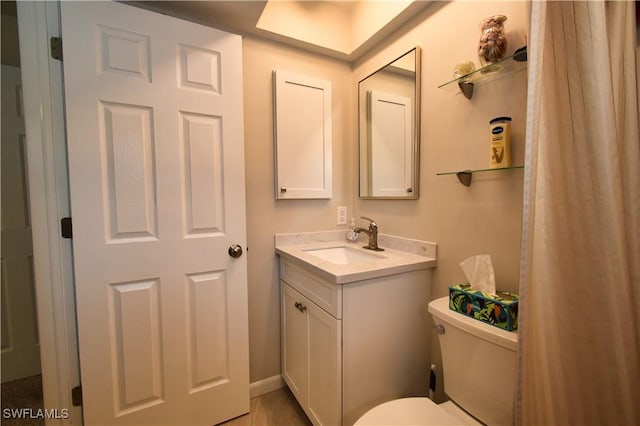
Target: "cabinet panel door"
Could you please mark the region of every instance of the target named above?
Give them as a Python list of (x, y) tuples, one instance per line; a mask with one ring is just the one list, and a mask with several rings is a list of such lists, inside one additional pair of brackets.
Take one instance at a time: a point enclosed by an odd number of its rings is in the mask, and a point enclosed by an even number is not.
[(370, 163), (369, 167), (371, 179), (370, 195), (375, 196), (401, 197), (411, 195), (412, 189), (413, 168), (412, 159), (413, 153), (412, 110), (411, 99), (408, 97), (385, 93), (378, 90), (371, 90), (368, 97), (370, 105), (369, 136)]
[(309, 382), (308, 411), (314, 424), (331, 425), (341, 425), (342, 408), (341, 379), (342, 355), (341, 340), (341, 321), (336, 319), (313, 303), (304, 303), (306, 308), (309, 334), (308, 343), (309, 369), (308, 378)]
[(332, 194), (332, 135), (331, 112), (331, 81), (314, 79), (283, 71), (273, 71), (275, 105), (276, 175), (276, 199), (329, 199)]
[(285, 381), (302, 406), (307, 406), (308, 389), (308, 347), (307, 342), (308, 338), (306, 313), (301, 311), (295, 305), (302, 302), (303, 296), (281, 281), (282, 338), (282, 374)]

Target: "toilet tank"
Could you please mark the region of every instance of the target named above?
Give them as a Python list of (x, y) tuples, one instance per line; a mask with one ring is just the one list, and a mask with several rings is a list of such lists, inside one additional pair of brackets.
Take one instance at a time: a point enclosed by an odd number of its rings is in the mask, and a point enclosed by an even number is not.
[(443, 364), (444, 390), (448, 397), (459, 406), (479, 420), (488, 425), (512, 425), (515, 385), (517, 332), (509, 332), (471, 318), (449, 309), (449, 297), (444, 297), (430, 302), (428, 308), (433, 317), (436, 327), (443, 325), (444, 333), (438, 333)]

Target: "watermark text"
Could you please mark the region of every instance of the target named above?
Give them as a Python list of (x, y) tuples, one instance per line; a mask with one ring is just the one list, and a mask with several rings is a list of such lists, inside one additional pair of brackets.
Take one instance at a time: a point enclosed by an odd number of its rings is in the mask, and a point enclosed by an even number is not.
[(51, 409), (17, 408), (4, 408), (2, 411), (2, 418), (7, 419), (69, 419), (69, 411), (67, 408), (59, 409), (55, 408)]

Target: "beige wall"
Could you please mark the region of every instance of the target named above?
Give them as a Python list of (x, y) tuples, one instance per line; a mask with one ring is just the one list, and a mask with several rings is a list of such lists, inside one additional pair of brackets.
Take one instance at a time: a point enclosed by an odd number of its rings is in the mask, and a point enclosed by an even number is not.
[[(522, 170), (476, 174), (470, 187), (462, 186), (454, 176), (435, 176), (439, 172), (489, 167), (489, 120), (498, 116), (513, 116), (512, 129), (513, 164), (523, 164), (526, 103), (526, 71), (476, 87), (473, 98), (469, 101), (457, 92), (436, 87), (451, 79), (455, 63), (471, 60), (478, 63), (476, 48), (479, 37), (478, 23), (485, 17), (500, 13), (508, 16), (506, 23), (510, 52), (526, 44), (527, 11), (525, 2), (457, 2), (440, 8), (432, 14), (427, 10), (415, 27), (379, 51), (359, 61), (354, 68), (354, 82), (415, 44), (422, 47), (422, 93), (420, 199), (413, 201), (381, 201), (356, 199), (355, 207), (359, 214), (370, 215), (377, 220), (381, 232), (438, 242), (438, 262), (432, 294), (433, 298), (447, 295), (447, 285), (465, 280), (458, 263), (471, 255), (486, 253), (492, 255), (498, 288), (517, 292), (522, 204)], [(358, 188), (355, 181), (351, 188)]]
[[(275, 234), (336, 229), (336, 206), (348, 206), (351, 213), (354, 152), (352, 125), (354, 115), (351, 86), (351, 71), (348, 64), (271, 42), (245, 37), (243, 43), (246, 194), (247, 198), (247, 220), (248, 270), (251, 382), (260, 380), (280, 374), (280, 310), (278, 272), (273, 239)], [(272, 70), (286, 70), (310, 77), (328, 80), (332, 83), (333, 195), (330, 200), (274, 200), (274, 161), (272, 75)]]
[[(493, 14), (505, 14), (508, 18), (505, 24), (509, 44), (508, 53), (524, 45), (528, 27), (527, 2), (470, 2), (466, 1), (438, 5), (417, 17), (412, 28), (355, 64), (353, 74), (355, 91), (356, 82), (415, 44), (422, 47), (422, 97), (420, 183), (420, 199), (413, 201), (379, 201), (354, 199), (356, 213), (375, 218), (382, 232), (402, 236), (438, 242), (438, 265), (433, 274), (432, 298), (446, 296), (449, 284), (467, 281), (458, 263), (470, 256), (478, 254), (491, 254), (496, 277), (496, 287), (501, 290), (518, 292), (523, 174), (523, 170), (480, 173), (473, 174), (472, 186), (462, 186), (455, 176), (435, 176), (439, 172), (486, 168), (489, 162), (489, 119), (500, 116), (512, 116), (512, 163), (522, 165), (524, 160), (526, 105), (526, 71), (475, 87), (473, 98), (468, 100), (456, 92), (436, 87), (451, 79), (454, 66), (458, 63), (471, 60), (478, 64), (476, 49), (479, 37), (479, 22)], [(432, 363), (437, 363), (440, 376), (440, 350), (436, 336), (432, 334)], [(355, 180), (351, 185), (354, 192), (359, 186)], [(442, 397), (441, 380), (438, 387), (438, 396)]]
[[(517, 291), (521, 227), (523, 170), (474, 174), (472, 186), (464, 187), (452, 176), (436, 176), (437, 172), (487, 167), (489, 160), (489, 119), (499, 116), (512, 116), (512, 157), (515, 164), (523, 164), (526, 103), (526, 71), (475, 88), (474, 99), (468, 100), (455, 92), (436, 88), (440, 83), (450, 80), (455, 63), (472, 60), (478, 64), (476, 49), (479, 36), (478, 23), (487, 16), (500, 13), (508, 16), (506, 23), (510, 52), (526, 44), (527, 2), (456, 2), (448, 4), (438, 3), (418, 16), (398, 35), (356, 62), (353, 66), (270, 42), (244, 38), (244, 82), (248, 247), (251, 378), (254, 382), (280, 373), (278, 272), (273, 247), (273, 233), (335, 229), (336, 205), (349, 206), (349, 217), (362, 215), (374, 217), (383, 233), (438, 242), (438, 265), (433, 276), (432, 298), (446, 296), (448, 285), (465, 280), (458, 263), (471, 255), (488, 253), (492, 256), (498, 289)], [(422, 91), (420, 197), (417, 201), (363, 200), (358, 199), (357, 118), (357, 81), (417, 45), (422, 47)], [(272, 104), (271, 73), (272, 69), (282, 69), (329, 80), (333, 83), (333, 198), (329, 200), (295, 201), (274, 201)], [(435, 362), (439, 362), (437, 343), (432, 353)]]

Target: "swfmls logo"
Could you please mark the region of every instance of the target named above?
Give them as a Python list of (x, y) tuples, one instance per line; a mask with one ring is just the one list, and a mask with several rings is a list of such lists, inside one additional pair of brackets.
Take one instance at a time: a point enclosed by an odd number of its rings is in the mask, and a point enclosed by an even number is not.
[(2, 410), (2, 417), (5, 419), (69, 419), (69, 410), (65, 408), (61, 409), (43, 409), (21, 408), (6, 408)]

